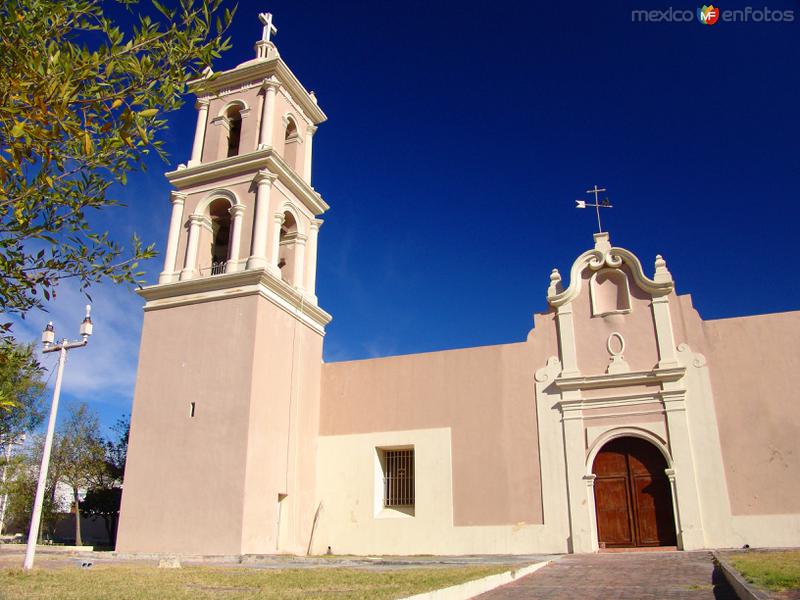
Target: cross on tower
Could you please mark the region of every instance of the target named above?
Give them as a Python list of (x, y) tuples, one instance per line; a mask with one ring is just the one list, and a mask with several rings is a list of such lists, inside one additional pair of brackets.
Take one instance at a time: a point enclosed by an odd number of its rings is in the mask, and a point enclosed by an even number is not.
[(258, 17), (260, 21), (263, 25), (262, 37), (262, 41), (266, 41), (269, 42), (271, 35), (277, 34), (277, 30), (276, 26), (272, 23), (272, 13), (259, 13)]
[(604, 188), (599, 188), (596, 184), (593, 189), (585, 191), (588, 193), (593, 193), (595, 196), (595, 204), (588, 203), (584, 200), (576, 200), (576, 208), (580, 208), (595, 207), (596, 209), (598, 225), (598, 233), (602, 233), (602, 230), (600, 214), (600, 208), (612, 208), (610, 201), (606, 198), (602, 200), (599, 199), (599, 193), (608, 191)]

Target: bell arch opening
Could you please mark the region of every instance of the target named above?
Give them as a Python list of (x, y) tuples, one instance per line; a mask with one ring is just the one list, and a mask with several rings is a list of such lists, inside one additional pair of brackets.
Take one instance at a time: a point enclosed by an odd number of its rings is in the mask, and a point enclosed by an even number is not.
[(219, 198), (210, 203), (208, 210), (208, 214), (211, 224), (210, 249), (208, 259), (211, 276), (212, 275), (223, 273), (230, 255), (231, 221), (230, 209), (231, 205), (227, 199)]
[(225, 114), (227, 121), (228, 128), (227, 143), (227, 151), (226, 156), (229, 157), (237, 156), (240, 152), (240, 146), (242, 127), (242, 122), (241, 107), (238, 105), (234, 105), (227, 109)]
[(300, 142), (299, 130), (295, 121), (292, 117), (288, 117), (286, 124), (286, 128), (284, 138), (284, 145), (283, 158), (289, 167), (296, 171), (298, 170), (298, 161), (300, 154), (299, 148)]
[(665, 471), (669, 466), (661, 450), (652, 443), (642, 438), (631, 436), (613, 438), (603, 446), (594, 458), (591, 471), (595, 475), (594, 488), (598, 541), (600, 548), (676, 546), (677, 540), (671, 485)]
[(294, 279), (296, 255), (296, 243), (298, 235), (298, 224), (292, 212), (286, 211), (283, 216), (283, 223), (281, 227), (279, 242), (279, 257), (278, 266), (280, 270), (282, 279), (291, 285), (295, 284)]

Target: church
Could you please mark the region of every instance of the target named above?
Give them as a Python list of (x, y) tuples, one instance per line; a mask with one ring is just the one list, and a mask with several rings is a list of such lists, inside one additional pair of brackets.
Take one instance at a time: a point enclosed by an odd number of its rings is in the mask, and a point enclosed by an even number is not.
[(271, 15), (263, 14), (264, 31), (252, 60), (193, 82), (198, 119), (190, 160), (165, 176), (173, 187), (163, 270), (155, 284), (140, 290), (145, 306), (117, 547), (119, 552), (195, 555), (314, 554), (409, 554), (589, 553), (608, 548), (669, 547), (685, 550), (744, 546), (797, 546), (800, 534), (800, 312), (703, 321), (688, 296), (676, 293), (675, 279), (662, 255), (644, 259), (615, 244), (607, 232), (595, 234), (565, 274), (554, 270), (541, 286), (549, 307), (515, 343), (338, 363), (321, 360), (326, 327), (332, 318), (315, 292), (318, 238), (328, 204), (312, 185), (313, 136), (326, 117), (316, 98), (295, 76), (274, 45)]

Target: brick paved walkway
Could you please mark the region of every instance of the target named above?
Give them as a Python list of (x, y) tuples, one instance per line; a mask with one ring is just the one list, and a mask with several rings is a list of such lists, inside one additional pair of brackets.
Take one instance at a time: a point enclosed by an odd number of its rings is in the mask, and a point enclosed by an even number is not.
[(600, 554), (590, 555), (569, 555), (562, 557), (536, 573), (477, 597), (481, 600), (544, 600), (589, 599), (606, 600), (629, 599), (660, 600), (665, 599), (720, 600), (736, 600), (736, 596), (728, 586), (720, 572), (715, 572), (711, 554), (706, 552), (661, 552), (653, 553)]

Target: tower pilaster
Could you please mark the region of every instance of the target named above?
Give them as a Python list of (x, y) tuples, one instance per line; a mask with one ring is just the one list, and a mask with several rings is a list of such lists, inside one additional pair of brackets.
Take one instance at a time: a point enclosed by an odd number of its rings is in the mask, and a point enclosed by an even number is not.
[(198, 112), (197, 122), (191, 157), (189, 161), (189, 166), (194, 166), (200, 164), (203, 147), (205, 139), (205, 135), (207, 124), (209, 101), (201, 98), (197, 100), (196, 105)]
[(159, 277), (159, 283), (167, 283), (175, 280), (176, 276), (176, 266), (178, 247), (183, 211), (186, 198), (186, 194), (172, 190), (170, 197), (172, 204), (172, 211), (169, 226), (167, 245), (165, 252), (165, 260), (163, 270)]
[(266, 258), (267, 252), (268, 219), (270, 199), (270, 191), (276, 176), (265, 169), (258, 172), (253, 180), (257, 188), (256, 199), (256, 208), (253, 232), (253, 238), (251, 254), (246, 267), (252, 269), (264, 268), (267, 264)]

